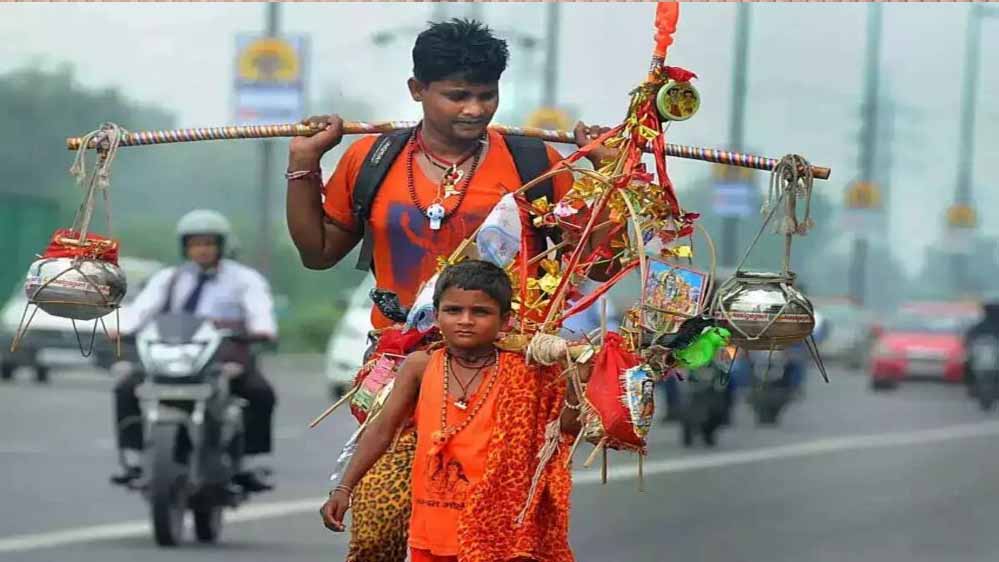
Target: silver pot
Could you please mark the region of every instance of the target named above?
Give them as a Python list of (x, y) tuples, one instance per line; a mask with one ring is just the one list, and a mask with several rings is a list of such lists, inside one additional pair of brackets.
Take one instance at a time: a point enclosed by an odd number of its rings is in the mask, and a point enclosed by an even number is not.
[(749, 350), (780, 350), (801, 341), (810, 335), (815, 325), (813, 306), (803, 294), (793, 286), (795, 273), (774, 273), (739, 271), (718, 289), (714, 314), (719, 325), (732, 331), (731, 343), (741, 348)]
[(25, 284), (25, 292), (29, 301), (53, 316), (79, 320), (92, 320), (112, 312), (120, 303), (126, 293), (127, 283), (124, 272), (116, 265), (98, 260), (66, 258), (43, 258), (33, 262), (28, 271)]

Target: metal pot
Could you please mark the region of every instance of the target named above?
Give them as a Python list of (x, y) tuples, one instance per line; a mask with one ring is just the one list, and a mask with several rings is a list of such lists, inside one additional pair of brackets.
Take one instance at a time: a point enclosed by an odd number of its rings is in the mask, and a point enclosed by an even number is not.
[(803, 340), (811, 334), (815, 324), (813, 306), (803, 294), (794, 287), (795, 273), (776, 273), (737, 271), (735, 275), (718, 289), (714, 313), (718, 325), (729, 329), (732, 333), (731, 343), (741, 348), (749, 350), (776, 350), (783, 349)]
[(28, 271), (25, 284), (25, 292), (29, 301), (53, 316), (79, 320), (92, 320), (112, 312), (119, 304), (126, 293), (127, 283), (124, 272), (116, 265), (98, 260), (66, 258), (43, 258), (33, 262)]

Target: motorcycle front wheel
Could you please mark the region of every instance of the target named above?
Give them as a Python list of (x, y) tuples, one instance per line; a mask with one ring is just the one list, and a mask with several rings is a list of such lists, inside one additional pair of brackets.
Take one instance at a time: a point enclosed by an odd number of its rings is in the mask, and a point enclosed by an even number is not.
[(988, 381), (983, 384), (979, 383), (975, 393), (982, 411), (986, 412), (990, 412), (994, 409), (999, 393), (999, 375), (990, 375)]
[(212, 543), (216, 542), (221, 533), (223, 518), (223, 506), (215, 503), (205, 506), (199, 506), (192, 509), (193, 514), (195, 535), (199, 542), (208, 543)]
[(187, 506), (186, 476), (184, 468), (178, 461), (175, 454), (178, 441), (179, 425), (158, 424), (152, 426), (147, 447), (151, 447), (149, 473), (149, 497), (153, 530), (156, 543), (161, 546), (176, 546), (183, 540), (184, 518)]

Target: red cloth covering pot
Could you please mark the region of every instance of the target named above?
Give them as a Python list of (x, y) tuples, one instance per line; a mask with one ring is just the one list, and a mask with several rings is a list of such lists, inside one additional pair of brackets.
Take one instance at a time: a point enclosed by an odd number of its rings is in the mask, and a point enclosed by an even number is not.
[(119, 245), (116, 240), (88, 232), (84, 243), (79, 243), (80, 235), (75, 230), (62, 228), (55, 231), (42, 257), (47, 258), (75, 258), (79, 257), (93, 259), (113, 264), (118, 266)]

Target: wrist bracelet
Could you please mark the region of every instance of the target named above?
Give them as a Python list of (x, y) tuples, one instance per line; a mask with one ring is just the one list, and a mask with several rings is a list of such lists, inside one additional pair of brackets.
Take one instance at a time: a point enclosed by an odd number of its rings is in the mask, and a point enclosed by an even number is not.
[(284, 175), (287, 181), (305, 179), (314, 176), (318, 179), (322, 179), (322, 172), (320, 168), (315, 170), (308, 170), (286, 171)]
[(338, 491), (343, 492), (350, 498), (352, 498), (353, 488), (343, 485), (338, 485), (331, 491), (330, 495), (332, 495)]

